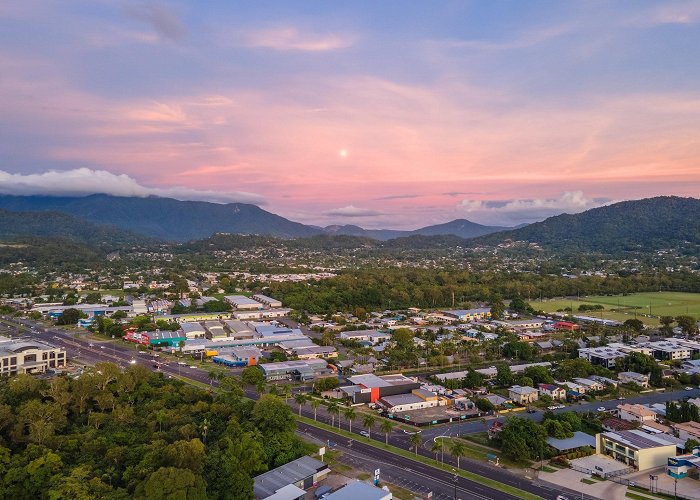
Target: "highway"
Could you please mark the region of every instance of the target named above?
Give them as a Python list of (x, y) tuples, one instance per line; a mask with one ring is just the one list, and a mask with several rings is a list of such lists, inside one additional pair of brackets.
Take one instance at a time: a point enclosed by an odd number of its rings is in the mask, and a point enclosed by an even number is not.
[[(357, 434), (357, 438), (351, 439), (302, 423), (298, 425), (299, 433), (306, 438), (310, 437), (321, 443), (334, 441), (338, 450), (344, 452), (339, 461), (357, 469), (372, 473), (377, 467), (383, 471), (382, 479), (420, 494), (432, 493), (434, 498), (454, 498), (456, 485), (458, 498), (491, 499), (497, 500), (518, 498), (477, 482), (367, 444), (368, 438), (358, 435), (363, 430), (360, 421), (353, 424), (353, 433)], [(78, 359), (88, 364), (104, 361), (113, 362), (123, 367), (133, 363), (145, 366), (152, 370), (159, 359), (149, 354), (140, 354), (120, 342), (89, 342), (63, 330), (47, 328), (27, 320), (13, 320), (33, 329), (29, 335), (67, 349), (69, 359)], [(568, 496), (581, 495), (573, 491), (557, 491), (538, 485), (527, 479), (496, 466), (462, 457), (459, 468), (552, 500), (561, 492)], [(179, 365), (173, 361), (159, 362), (159, 371), (166, 376), (179, 376), (205, 384), (211, 384), (206, 370)], [(408, 450), (410, 446), (408, 435), (396, 429), (390, 434), (389, 443), (396, 447)], [(330, 424), (332, 420), (322, 405), (317, 412), (318, 421)], [(426, 442), (436, 430), (439, 434), (449, 427), (438, 427), (424, 430), (422, 436)], [(385, 434), (373, 429), (372, 439), (384, 444)], [(302, 409), (302, 416), (314, 419), (314, 410), (305, 405)], [(444, 462), (456, 470), (456, 461), (445, 452)], [(434, 454), (420, 446), (419, 455), (434, 459)], [(259, 394), (249, 388), (245, 395), (256, 400)], [(290, 398), (289, 405), (298, 414), (298, 406)], [(343, 428), (347, 430), (348, 426), (342, 417), (335, 419), (337, 425), (341, 419)], [(483, 424), (475, 423), (480, 426), (480, 431), (484, 430)]]

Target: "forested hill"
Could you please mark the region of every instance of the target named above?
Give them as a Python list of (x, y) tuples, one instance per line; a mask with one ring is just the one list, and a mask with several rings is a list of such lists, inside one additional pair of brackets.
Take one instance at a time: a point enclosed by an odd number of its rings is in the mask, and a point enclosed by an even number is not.
[(153, 243), (154, 239), (142, 236), (129, 231), (105, 225), (90, 222), (66, 213), (56, 212), (13, 212), (0, 209), (0, 242), (12, 242), (18, 239), (57, 238), (85, 244), (110, 250), (133, 246), (138, 244)]
[(266, 234), (289, 238), (310, 236), (323, 233), (320, 229), (292, 221), (266, 211), (254, 205), (239, 203), (222, 204), (194, 201), (181, 201), (169, 198), (149, 197), (122, 197), (98, 194), (84, 197), (16, 196), (0, 196), (0, 208), (15, 211), (58, 211), (71, 214), (97, 223), (110, 225), (160, 239), (174, 241), (185, 241), (208, 237), (217, 232), (256, 234)]
[(545, 249), (561, 252), (593, 252), (612, 253), (622, 251), (650, 251), (672, 248), (681, 248), (695, 253), (700, 243), (700, 200), (692, 198), (668, 197), (656, 197), (647, 199), (622, 202), (573, 215), (565, 214), (549, 218), (544, 221), (532, 224), (519, 229), (492, 234), (471, 240), (471, 245), (495, 245), (507, 240), (524, 241), (538, 244)]

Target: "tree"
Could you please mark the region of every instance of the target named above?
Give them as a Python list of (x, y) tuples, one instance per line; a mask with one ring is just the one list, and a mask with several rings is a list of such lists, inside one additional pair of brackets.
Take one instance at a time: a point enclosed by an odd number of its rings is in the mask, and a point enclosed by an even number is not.
[(532, 366), (527, 368), (523, 371), (523, 375), (530, 378), (534, 384), (550, 384), (554, 382), (554, 380), (548, 368), (544, 366)]
[(251, 386), (256, 386), (260, 383), (264, 383), (265, 379), (264, 375), (260, 369), (256, 366), (249, 366), (241, 372), (241, 381), (245, 384)]
[(438, 440), (434, 440), (432, 445), (431, 446), (431, 451), (435, 453), (435, 459), (437, 462), (438, 458), (438, 454), (443, 451), (443, 444), (442, 439), (436, 439)]
[(449, 451), (451, 455), (456, 458), (457, 462), (457, 468), (460, 469), (460, 458), (466, 454), (466, 447), (461, 441), (455, 440), (451, 440), (449, 447)]
[(311, 398), (311, 405), (314, 411), (314, 421), (317, 421), (317, 411), (321, 403), (318, 399), (313, 398), (312, 400)]
[(87, 316), (79, 310), (74, 308), (69, 308), (64, 310), (60, 317), (56, 321), (56, 325), (76, 325), (80, 319), (86, 318)]
[(676, 316), (675, 320), (678, 325), (681, 329), (685, 335), (693, 335), (698, 331), (697, 324), (697, 319), (691, 316), (687, 315)]
[(331, 402), (327, 407), (327, 411), (330, 416), (331, 414), (332, 420), (332, 424), (330, 425), (334, 426), (335, 421), (335, 417), (340, 414), (340, 409), (338, 403), (336, 402)]
[(491, 318), (495, 320), (501, 320), (505, 312), (505, 305), (500, 297), (493, 297), (489, 304), (491, 314)]
[(692, 453), (695, 448), (700, 447), (700, 441), (691, 438), (686, 441), (686, 442), (684, 446), (687, 453)]
[(469, 368), (465, 377), (463, 381), (464, 387), (471, 389), (477, 388), (483, 386), (484, 380), (483, 375), (477, 372), (472, 368)]
[(487, 399), (483, 398), (479, 398), (475, 400), (475, 404), (478, 409), (483, 412), (487, 412), (494, 411), (495, 407), (493, 403)]
[(388, 438), (393, 429), (395, 424), (392, 422), (388, 420), (383, 420), (380, 424), (380, 431), (385, 433), (385, 444), (388, 445)]
[(150, 500), (206, 500), (206, 484), (203, 478), (186, 469), (180, 469), (173, 467), (162, 467), (150, 475), (147, 480), (138, 486), (135, 493), (136, 498), (147, 498)]
[(507, 387), (512, 385), (513, 381), (513, 376), (509, 365), (502, 364), (497, 367), (497, 372), (495, 380), (496, 384), (501, 387)]
[(368, 438), (371, 439), (371, 432), (372, 428), (376, 421), (376, 417), (373, 415), (368, 413), (363, 415), (363, 426), (367, 429), (368, 433)]
[(267, 394), (262, 396), (254, 403), (250, 416), (251, 420), (261, 432), (264, 435), (272, 435), (276, 433), (291, 432), (295, 429), (296, 425), (295, 419), (291, 410), (287, 405), (276, 396)]
[(302, 393), (297, 393), (294, 397), (295, 401), (298, 405), (298, 413), (300, 417), (303, 405), (307, 402), (308, 398), (306, 394)]
[(421, 445), (422, 441), (420, 434), (416, 433), (412, 433), (409, 439), (409, 440), (411, 444), (415, 451), (416, 456), (417, 455), (419, 446)]
[(641, 320), (634, 318), (632, 319), (628, 319), (623, 323), (623, 327), (627, 327), (637, 332), (641, 332), (644, 328), (644, 324)]
[(503, 452), (511, 459), (518, 461), (534, 459), (539, 451), (545, 449), (547, 433), (543, 427), (532, 420), (515, 417), (511, 417), (507, 421), (499, 435)]
[(357, 416), (355, 411), (353, 407), (348, 407), (343, 409), (343, 415), (347, 422), (349, 426), (349, 432), (352, 432), (352, 422), (356, 417)]

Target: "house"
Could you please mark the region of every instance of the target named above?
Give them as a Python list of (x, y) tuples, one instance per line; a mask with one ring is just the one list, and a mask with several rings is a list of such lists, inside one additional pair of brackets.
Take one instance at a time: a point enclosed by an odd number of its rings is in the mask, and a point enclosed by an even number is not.
[[(330, 471), (327, 464), (308, 456), (303, 456), (286, 464), (266, 472), (254, 478), (254, 494), (256, 499), (280, 498), (280, 496), (274, 498), (274, 495), (290, 485), (294, 486), (302, 491), (311, 488), (327, 475)], [(286, 496), (285, 499), (295, 499), (300, 497)]]
[(546, 395), (550, 397), (554, 400), (564, 400), (566, 397), (566, 391), (562, 388), (556, 385), (552, 384), (538, 384), (538, 390), (541, 395)]
[(586, 378), (574, 378), (573, 381), (581, 386), (585, 387), (585, 392), (599, 391), (604, 389), (604, 385), (598, 381)]
[(621, 404), (617, 406), (619, 418), (630, 422), (637, 422), (641, 424), (647, 421), (656, 421), (656, 413), (650, 409), (640, 404)]
[(509, 397), (512, 401), (521, 405), (526, 405), (538, 400), (539, 395), (537, 390), (531, 387), (525, 386), (520, 386), (516, 385), (509, 388)]
[(672, 427), (678, 437), (684, 442), (689, 439), (693, 439), (700, 442), (700, 423), (692, 421), (689, 422), (672, 424)]
[(648, 388), (649, 384), (649, 377), (650, 376), (635, 372), (618, 372), (618, 378), (621, 383), (633, 383), (638, 385), (644, 388)]
[(676, 457), (676, 444), (658, 435), (651, 435), (639, 430), (632, 430), (600, 433), (596, 435), (596, 453), (607, 455), (638, 470), (643, 470), (666, 465), (669, 457)]
[(512, 400), (508, 399), (496, 394), (486, 394), (483, 398), (487, 400), (492, 403), (496, 407), (502, 407), (507, 404), (512, 403)]
[(608, 385), (617, 388), (619, 384), (619, 382), (610, 378), (598, 375), (591, 375), (589, 378), (596, 381), (601, 383), (604, 386)]
[(566, 381), (564, 382), (557, 382), (558, 385), (567, 387), (567, 391), (572, 391), (580, 396), (586, 393), (586, 387), (582, 385), (572, 381)]
[(339, 338), (342, 340), (348, 340), (356, 342), (367, 342), (372, 345), (376, 345), (391, 339), (391, 334), (382, 332), (375, 330), (361, 330), (357, 331), (341, 332)]
[(601, 424), (603, 429), (607, 431), (615, 431), (630, 430), (635, 428), (635, 426), (632, 422), (624, 420), (614, 417), (609, 417), (602, 420)]

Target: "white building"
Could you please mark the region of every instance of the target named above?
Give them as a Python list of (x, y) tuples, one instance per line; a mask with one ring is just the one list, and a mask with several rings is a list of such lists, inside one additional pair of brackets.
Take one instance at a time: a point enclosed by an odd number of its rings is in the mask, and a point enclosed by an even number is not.
[(531, 387), (525, 386), (520, 386), (516, 385), (509, 388), (509, 398), (514, 402), (522, 405), (526, 405), (538, 400), (539, 396), (538, 390)]
[(277, 308), (282, 307), (282, 302), (273, 298), (260, 294), (256, 294), (252, 296), (252, 299), (265, 305), (272, 308)]
[(56, 347), (46, 343), (29, 339), (12, 339), (5, 337), (0, 337), (0, 375), (10, 376), (25, 373), (42, 373), (50, 369), (64, 368), (67, 360), (66, 351), (62, 348)]
[(241, 295), (232, 295), (230, 296), (225, 296), (224, 300), (230, 304), (237, 310), (256, 310), (264, 308), (261, 303), (248, 297)]
[(634, 383), (644, 388), (648, 388), (649, 384), (649, 377), (650, 376), (635, 372), (618, 372), (618, 378), (621, 383)]
[(204, 327), (200, 323), (196, 322), (180, 322), (180, 327), (187, 339), (202, 339), (206, 337), (206, 331)]

